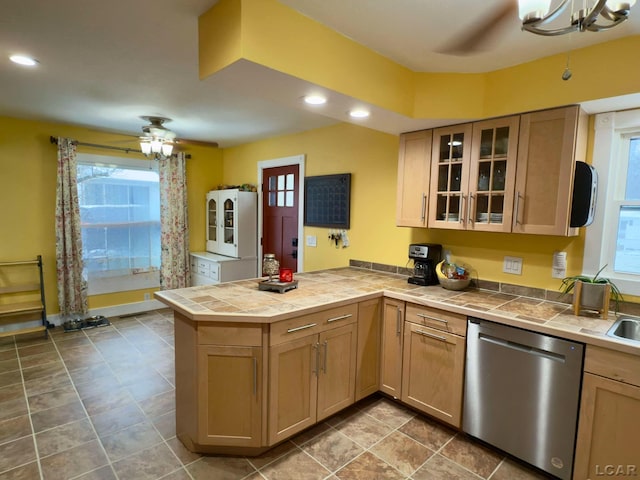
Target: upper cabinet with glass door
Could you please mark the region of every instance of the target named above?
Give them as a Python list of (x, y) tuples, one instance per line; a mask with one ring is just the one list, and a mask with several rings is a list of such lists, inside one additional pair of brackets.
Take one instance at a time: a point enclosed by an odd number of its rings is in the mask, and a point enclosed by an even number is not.
[(210, 192), (207, 196), (207, 220), (206, 231), (207, 235), (206, 240), (206, 250), (210, 252), (218, 252), (218, 217), (217, 212), (218, 206), (218, 197), (217, 193)]
[(436, 128), (433, 133), (431, 171), (431, 181), (429, 203), (429, 213), (428, 226), (433, 228), (466, 229), (466, 207), (468, 199), (467, 189), (471, 157), (472, 124), (464, 124), (451, 127)]
[(519, 124), (519, 116), (496, 119), (473, 123), (473, 134), (467, 212), (467, 228), (482, 231), (511, 232), (512, 211), (517, 157), (517, 148)]
[(230, 189), (226, 190), (215, 190), (207, 193), (207, 231), (206, 245), (208, 252), (238, 258), (256, 257), (257, 251), (257, 193), (241, 191), (237, 189)]

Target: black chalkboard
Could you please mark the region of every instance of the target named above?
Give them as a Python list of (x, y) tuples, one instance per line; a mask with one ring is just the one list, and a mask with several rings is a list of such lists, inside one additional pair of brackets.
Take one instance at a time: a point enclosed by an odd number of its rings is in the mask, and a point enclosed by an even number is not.
[(350, 229), (350, 193), (351, 173), (345, 174), (339, 174), (309, 177), (305, 177), (304, 208), (304, 225), (329, 228)]

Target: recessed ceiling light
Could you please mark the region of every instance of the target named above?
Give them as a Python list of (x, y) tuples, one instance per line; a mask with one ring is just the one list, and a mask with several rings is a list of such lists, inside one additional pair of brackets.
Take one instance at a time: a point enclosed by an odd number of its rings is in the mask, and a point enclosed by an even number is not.
[(308, 95), (304, 97), (305, 104), (306, 103), (312, 105), (321, 105), (326, 103), (327, 102), (327, 98), (321, 95)]
[(11, 61), (17, 64), (23, 65), (26, 66), (34, 66), (38, 64), (39, 62), (35, 59), (34, 58), (22, 55), (13, 55), (9, 57)]
[(354, 109), (350, 111), (349, 110), (349, 115), (353, 118), (365, 118), (369, 116), (370, 115), (369, 111), (362, 109)]

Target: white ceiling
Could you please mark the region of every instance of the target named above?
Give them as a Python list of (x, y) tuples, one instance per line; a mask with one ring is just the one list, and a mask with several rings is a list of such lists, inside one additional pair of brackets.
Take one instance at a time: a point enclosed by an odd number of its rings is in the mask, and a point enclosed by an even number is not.
[[(215, 4), (216, 0), (112, 0), (104, 2), (89, 2), (85, 0), (16, 0), (3, 3), (0, 19), (0, 115), (75, 124), (99, 130), (139, 135), (144, 122), (139, 116), (155, 114), (173, 119), (167, 126), (183, 138), (216, 142), (226, 147), (276, 135), (292, 133), (344, 121), (345, 106), (353, 103), (354, 99), (341, 96), (334, 106), (318, 112), (302, 105), (299, 99), (311, 85), (267, 69), (257, 69), (244, 62), (202, 81), (198, 79), (197, 17)], [(590, 44), (640, 33), (640, 13), (635, 6), (628, 22), (608, 32), (574, 34), (562, 37), (541, 37), (520, 31), (518, 16), (509, 19), (483, 51), (467, 56), (446, 55), (438, 52), (473, 28), (476, 21), (488, 14), (485, 9), (498, 6), (509, 0), (392, 0), (279, 0), (283, 3), (415, 71), (481, 72), (494, 70)], [(420, 121), (376, 110), (365, 125), (393, 133), (432, 126), (438, 120)], [(41, 62), (35, 70), (13, 65), (6, 57), (15, 53), (31, 54)]]

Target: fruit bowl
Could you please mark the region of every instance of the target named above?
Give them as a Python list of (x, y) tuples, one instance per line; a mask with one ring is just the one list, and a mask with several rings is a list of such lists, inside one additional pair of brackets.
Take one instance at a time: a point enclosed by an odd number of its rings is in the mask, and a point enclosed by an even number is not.
[(469, 268), (455, 265), (453, 264), (447, 264), (447, 268), (452, 276), (450, 279), (443, 271), (446, 261), (445, 259), (436, 265), (436, 272), (440, 285), (445, 289), (457, 291), (463, 290), (469, 286), (471, 279)]
[(444, 277), (438, 279), (442, 287), (449, 290), (454, 290), (456, 291), (463, 290), (468, 287), (471, 281), (469, 277), (461, 279), (451, 279)]

